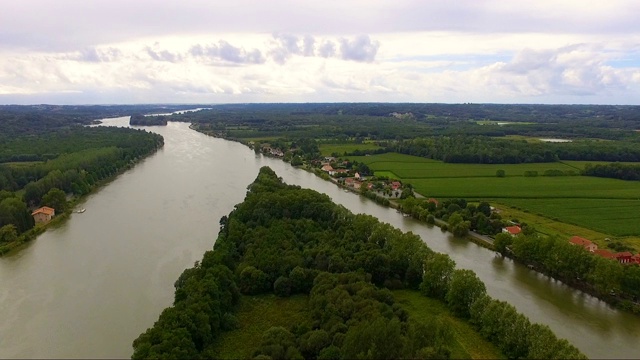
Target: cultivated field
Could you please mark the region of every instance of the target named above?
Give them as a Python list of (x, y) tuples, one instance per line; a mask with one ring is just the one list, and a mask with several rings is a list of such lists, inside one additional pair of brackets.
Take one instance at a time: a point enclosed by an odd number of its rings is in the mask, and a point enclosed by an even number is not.
[[(552, 177), (542, 176), (546, 170), (573, 171), (577, 173), (588, 163), (596, 164), (595, 162), (567, 161), (551, 163), (517, 164), (450, 164), (428, 159), (394, 153), (350, 158), (367, 164), (377, 174), (396, 178), (412, 184), (417, 192), (427, 197), (444, 198), (464, 198), (470, 200), (485, 200), (512, 206), (562, 222), (598, 231), (613, 236), (640, 236), (640, 221), (637, 221), (640, 210), (640, 182), (625, 181), (613, 179), (578, 176), (568, 176)], [(532, 177), (524, 176), (525, 171), (537, 171), (540, 176)], [(496, 170), (504, 170), (507, 175), (503, 178), (496, 177)]]
[(345, 152), (350, 153), (356, 150), (374, 150), (379, 148), (378, 146), (372, 143), (364, 143), (360, 144), (320, 144), (319, 146), (321, 154), (325, 156), (329, 156), (334, 153), (340, 154), (342, 156)]

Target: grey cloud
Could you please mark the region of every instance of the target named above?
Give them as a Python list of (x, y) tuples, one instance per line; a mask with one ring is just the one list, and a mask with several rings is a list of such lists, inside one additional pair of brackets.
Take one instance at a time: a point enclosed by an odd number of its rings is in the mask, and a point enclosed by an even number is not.
[[(269, 52), (269, 54), (274, 61), (279, 64), (284, 64), (290, 56), (296, 55), (310, 57), (317, 56), (325, 58), (335, 57), (339, 57), (344, 60), (348, 60), (366, 62), (370, 62), (374, 61), (380, 44), (376, 41), (372, 41), (368, 35), (361, 35), (351, 39), (342, 39), (338, 42), (326, 39), (322, 39), (318, 40), (309, 34), (301, 38), (290, 34), (273, 34), (273, 45)], [(339, 45), (340, 49), (340, 55), (335, 51)]]
[(361, 35), (352, 40), (344, 39), (341, 40), (340, 48), (342, 59), (365, 62), (370, 62), (374, 61), (380, 44), (376, 41), (372, 41), (368, 35)]
[(303, 40), (303, 55), (306, 56), (314, 56), (315, 51), (314, 47), (315, 43), (315, 39), (311, 36), (310, 35), (306, 35)]
[(199, 45), (194, 46), (190, 49), (190, 53), (192, 56), (213, 58), (215, 60), (221, 60), (227, 62), (238, 64), (260, 64), (265, 62), (264, 56), (262, 54), (258, 49), (255, 49), (248, 51), (241, 47), (236, 47), (221, 39), (217, 44), (212, 44), (203, 46)]
[(122, 54), (120, 50), (115, 48), (99, 49), (94, 48), (96, 47), (87, 47), (79, 52), (79, 55), (71, 57), (74, 60), (85, 62), (109, 62), (116, 61), (120, 58)]
[[(511, 90), (518, 91), (520, 85), (525, 84), (526, 88), (533, 89), (540, 94), (564, 94), (580, 96), (589, 95), (595, 95), (609, 90), (613, 88), (624, 89), (625, 81), (620, 74), (606, 64), (603, 58), (596, 55), (597, 51), (581, 44), (577, 44), (557, 49), (543, 50), (525, 49), (515, 55), (511, 62), (503, 65), (499, 70), (497, 75), (503, 76), (502, 84), (510, 84)], [(519, 77), (520, 81), (513, 81), (513, 76)]]
[(335, 55), (336, 51), (336, 47), (334, 43), (330, 41), (325, 41), (319, 46), (318, 51), (318, 55), (325, 58), (332, 57)]
[(146, 53), (153, 59), (157, 61), (164, 61), (174, 63), (178, 62), (182, 60), (182, 55), (173, 53), (167, 50), (161, 50), (157, 51), (149, 47), (146, 47)]

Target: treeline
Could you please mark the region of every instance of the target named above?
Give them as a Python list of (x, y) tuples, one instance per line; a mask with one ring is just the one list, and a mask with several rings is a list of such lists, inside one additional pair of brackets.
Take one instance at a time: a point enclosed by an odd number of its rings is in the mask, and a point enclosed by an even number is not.
[(553, 237), (540, 237), (534, 234), (512, 237), (506, 234), (499, 234), (496, 238), (494, 244), (497, 251), (510, 256), (523, 263), (528, 264), (545, 273), (566, 283), (582, 289), (626, 310), (640, 313), (640, 307), (636, 304), (640, 297), (640, 265), (623, 265), (617, 261), (592, 254), (581, 246), (572, 245), (566, 240)]
[(137, 113), (165, 113), (180, 110), (192, 109), (198, 105), (63, 105), (44, 105), (0, 105), (0, 140), (17, 136), (42, 134), (54, 129), (68, 128), (78, 125), (88, 125), (102, 118), (125, 116)]
[[(438, 322), (424, 323), (411, 318), (395, 302), (389, 289), (403, 288), (420, 289), (427, 295), (442, 299), (455, 314), (473, 323), (508, 356), (536, 358), (540, 357), (585, 358), (580, 352), (564, 340), (558, 340), (547, 327), (533, 324), (516, 311), (483, 313), (477, 302), (495, 301), (487, 297), (484, 285), (471, 270), (455, 270), (455, 263), (445, 255), (433, 253), (417, 235), (402, 232), (367, 215), (354, 215), (343, 207), (333, 204), (328, 196), (284, 184), (271, 169), (264, 167), (250, 186), (245, 201), (220, 220), (221, 229), (212, 251), (205, 252), (202, 262), (184, 272), (177, 281), (173, 306), (163, 311), (156, 323), (133, 342), (134, 352), (132, 358), (216, 358), (215, 342), (222, 332), (239, 326), (234, 312), (242, 296), (272, 292), (284, 297), (294, 294), (308, 294), (312, 320), (287, 327), (273, 327), (264, 333), (253, 356), (277, 358), (449, 358), (450, 330)], [(508, 336), (507, 322), (516, 321), (518, 328), (518, 349), (510, 350), (516, 340)], [(504, 317), (503, 332), (491, 331), (496, 323), (501, 323), (500, 317)]]
[(637, 143), (629, 142), (614, 142), (578, 141), (562, 143), (540, 142), (531, 142), (514, 140), (498, 139), (482, 136), (461, 136), (443, 136), (424, 138), (418, 138), (396, 142), (381, 143), (386, 152), (396, 152), (409, 155), (419, 156), (451, 163), (508, 164), (554, 162), (561, 160), (599, 161), (617, 161), (640, 162), (640, 148)]
[(499, 234), (506, 224), (498, 213), (491, 211), (491, 207), (489, 203), (483, 201), (476, 205), (467, 203), (466, 199), (448, 199), (441, 202), (430, 201), (426, 199), (418, 199), (414, 197), (408, 197), (400, 201), (399, 209), (404, 213), (410, 215), (414, 218), (425, 222), (429, 224), (434, 224), (436, 218), (448, 223), (443, 225), (441, 229), (450, 231), (456, 236), (463, 236), (467, 235), (469, 231), (474, 231), (480, 234), (489, 235)]
[(129, 124), (133, 126), (162, 126), (167, 125), (167, 117), (162, 115), (150, 116), (146, 116), (143, 114), (134, 114), (130, 118)]
[(296, 137), (311, 137), (340, 140), (356, 138), (379, 140), (390, 139), (411, 139), (416, 137), (469, 135), (495, 137), (514, 135), (537, 137), (555, 137), (575, 139), (586, 138), (628, 141), (638, 141), (638, 135), (634, 130), (640, 127), (638, 119), (640, 107), (634, 106), (550, 105), (453, 104), (369, 103), (335, 103), (329, 104), (318, 103), (314, 104), (238, 104), (216, 105), (206, 110), (191, 113), (171, 115), (171, 120), (195, 123), (200, 131), (227, 138), (237, 139), (263, 137), (283, 137), (289, 139)]
[(612, 178), (624, 180), (640, 180), (640, 165), (610, 163), (612, 164), (599, 164), (597, 165), (587, 164), (583, 170), (583, 174), (589, 176)]
[(29, 230), (35, 226), (30, 209), (43, 205), (53, 207), (58, 215), (67, 211), (67, 195), (81, 196), (87, 194), (102, 180), (112, 177), (163, 146), (163, 138), (159, 135), (140, 130), (110, 127), (98, 127), (94, 128), (75, 126), (70, 128), (50, 129), (40, 135), (27, 135), (0, 140), (1, 148), (0, 153), (4, 160), (30, 159), (30, 162), (18, 162), (0, 163), (0, 243), (0, 254), (8, 251), (20, 242), (26, 241)]

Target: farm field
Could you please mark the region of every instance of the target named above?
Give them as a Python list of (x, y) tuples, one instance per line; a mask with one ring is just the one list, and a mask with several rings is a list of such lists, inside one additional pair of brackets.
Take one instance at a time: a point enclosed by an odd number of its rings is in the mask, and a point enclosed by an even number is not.
[(526, 208), (531, 212), (543, 214), (551, 218), (560, 218), (567, 222), (575, 224), (583, 222), (587, 222), (592, 229), (604, 232), (616, 236), (629, 236), (640, 233), (640, 224), (637, 220), (640, 213), (640, 200), (602, 199), (499, 199), (502, 203), (520, 208)]
[[(566, 161), (554, 163), (516, 164), (451, 164), (424, 158), (399, 154), (382, 154), (362, 157), (350, 157), (350, 159), (366, 163), (375, 173), (404, 181), (412, 184), (417, 192), (427, 197), (444, 198), (464, 198), (470, 200), (486, 200), (519, 208), (529, 213), (541, 215), (558, 225), (545, 225), (551, 232), (559, 234), (552, 228), (561, 229), (564, 223), (584, 228), (587, 234), (587, 230), (596, 231), (604, 237), (619, 237), (640, 236), (640, 222), (636, 220), (640, 211), (640, 182), (625, 181), (614, 179), (578, 176), (548, 177), (544, 176), (524, 177), (524, 171), (537, 171), (540, 176), (548, 169), (579, 172), (588, 163), (595, 164), (599, 162), (577, 161)], [(504, 170), (507, 176), (499, 179), (495, 174), (498, 169)], [(632, 241), (634, 247), (640, 245), (637, 239)]]
[(380, 148), (376, 144), (372, 143), (364, 143), (360, 144), (320, 144), (319, 147), (321, 154), (325, 156), (329, 156), (334, 153), (340, 154), (342, 156), (345, 152), (349, 153), (358, 150), (374, 150)]

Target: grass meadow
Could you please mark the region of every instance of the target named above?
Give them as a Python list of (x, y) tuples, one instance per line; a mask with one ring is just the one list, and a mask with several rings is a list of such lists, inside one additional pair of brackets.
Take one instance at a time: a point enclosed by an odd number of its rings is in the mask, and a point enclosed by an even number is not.
[(330, 156), (334, 153), (340, 154), (341, 157), (345, 152), (350, 153), (356, 150), (374, 150), (379, 148), (376, 144), (372, 143), (366, 143), (358, 144), (352, 143), (354, 144), (320, 144), (319, 147), (320, 151), (323, 156)]
[[(253, 357), (253, 353), (259, 346), (264, 332), (273, 326), (281, 326), (289, 329), (292, 324), (307, 322), (312, 323), (307, 307), (308, 297), (304, 295), (296, 295), (289, 298), (280, 298), (271, 294), (255, 296), (243, 296), (237, 316), (240, 324), (239, 328), (228, 332), (223, 332), (211, 350), (220, 359), (248, 359)], [(471, 325), (453, 316), (444, 304), (436, 300), (425, 297), (416, 291), (402, 290), (393, 292), (397, 302), (410, 313), (410, 317), (422, 322), (430, 321), (435, 319), (445, 322), (451, 326), (453, 337), (450, 347), (452, 351), (451, 358), (462, 359), (495, 359), (504, 358), (499, 351), (490, 343), (485, 340), (475, 331)]]
[[(552, 219), (556, 222), (571, 224), (615, 237), (640, 236), (640, 221), (635, 221), (640, 213), (640, 182), (626, 181), (614, 179), (579, 176), (568, 176), (552, 177), (542, 176), (546, 170), (574, 171), (578, 173), (587, 163), (596, 164), (601, 162), (569, 161), (550, 163), (516, 164), (451, 164), (429, 159), (394, 153), (349, 158), (365, 163), (377, 174), (399, 179), (412, 184), (417, 192), (427, 197), (442, 198), (464, 198), (470, 200), (485, 200), (514, 207)], [(537, 171), (539, 176), (531, 177), (524, 176), (525, 171)], [(496, 176), (496, 170), (504, 170), (506, 175), (503, 179)]]

